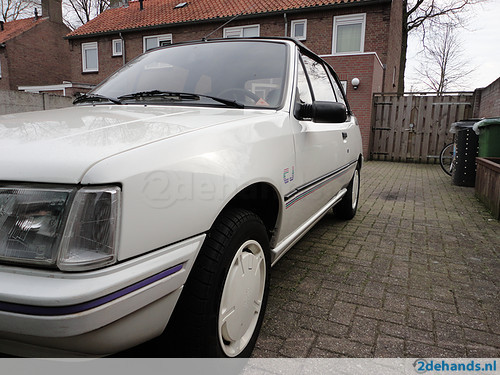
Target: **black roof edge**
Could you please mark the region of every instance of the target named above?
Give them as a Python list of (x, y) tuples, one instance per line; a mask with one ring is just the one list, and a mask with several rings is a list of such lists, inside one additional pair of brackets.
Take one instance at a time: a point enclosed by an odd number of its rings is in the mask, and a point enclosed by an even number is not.
[[(392, 2), (392, 0), (362, 0), (355, 3), (344, 3), (323, 5), (304, 8), (298, 8), (261, 13), (242, 14), (236, 18), (236, 20), (268, 17), (285, 14), (289, 15), (291, 14), (312, 12), (320, 10), (336, 9), (350, 7), (357, 7), (369, 5), (375, 5)], [(88, 34), (69, 36), (64, 36), (63, 38), (68, 40), (75, 39), (84, 39), (98, 36), (115, 35), (119, 33), (136, 32), (152, 30), (163, 29), (170, 27), (174, 27), (197, 24), (203, 24), (221, 22), (225, 22), (235, 17), (235, 15), (225, 17), (195, 20), (174, 23), (170, 23), (126, 29), (120, 29)]]

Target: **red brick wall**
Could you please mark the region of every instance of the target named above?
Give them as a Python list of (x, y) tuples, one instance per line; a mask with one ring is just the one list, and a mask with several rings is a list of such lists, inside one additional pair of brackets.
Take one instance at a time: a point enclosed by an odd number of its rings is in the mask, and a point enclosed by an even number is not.
[(387, 60), (383, 60), (386, 65), (386, 69), (384, 87), (384, 92), (398, 92), (398, 80), (401, 49), (402, 27), (402, 2), (398, 0), (399, 1), (393, 1), (391, 10), (388, 37), (388, 43)]
[(9, 73), (8, 64), (7, 53), (6, 49), (2, 48), (0, 50), (0, 63), (1, 73), (0, 86), (0, 90), (8, 90), (10, 87)]
[(9, 78), (8, 89), (15, 90), (21, 85), (37, 85), (60, 84), (64, 80), (71, 80), (71, 69), (69, 64), (70, 58), (68, 47), (68, 42), (62, 38), (70, 31), (65, 25), (47, 21), (41, 23), (22, 34), (6, 42), (6, 65), (8, 69), (4, 69), (4, 60), (2, 60), (2, 73), (7, 70)]
[[(328, 55), (332, 53), (332, 37), (334, 16), (350, 14), (366, 13), (366, 26), (364, 50), (368, 52), (376, 52), (384, 65), (388, 58), (388, 48), (390, 28), (392, 20), (391, 9), (391, 2), (381, 4), (366, 6), (347, 6), (334, 9), (296, 13), (287, 13), (288, 36), (290, 35), (291, 21), (298, 19), (307, 19), (307, 40), (303, 42), (309, 48), (321, 55)], [(73, 82), (98, 83), (108, 76), (122, 65), (122, 57), (112, 57), (111, 39), (119, 39), (118, 33), (114, 35), (82, 39), (71, 39), (71, 56), (72, 78)], [(172, 34), (173, 43), (194, 40), (199, 40), (223, 24), (226, 21), (186, 25), (146, 31), (122, 33), (126, 41), (125, 46), (126, 58), (127, 62), (143, 52), (143, 36), (167, 34)], [(227, 27), (260, 24), (260, 36), (285, 36), (285, 19), (283, 14), (278, 15), (255, 18), (240, 18), (230, 23)], [(82, 73), (81, 50), (81, 43), (98, 41), (99, 63), (99, 73)], [(223, 36), (223, 28), (209, 36), (212, 38), (219, 38)]]
[(484, 89), (480, 89), (481, 97), (480, 95), (479, 117), (500, 117), (500, 78), (499, 78)]

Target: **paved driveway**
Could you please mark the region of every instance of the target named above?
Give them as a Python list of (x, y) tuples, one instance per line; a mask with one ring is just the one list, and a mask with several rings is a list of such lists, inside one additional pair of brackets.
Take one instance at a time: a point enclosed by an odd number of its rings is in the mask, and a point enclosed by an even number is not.
[(500, 305), (498, 295), (500, 284), (500, 225), (474, 197), (474, 188), (455, 187), (437, 165), (406, 164), (383, 162), (366, 162), (362, 174), (360, 205), (357, 216), (351, 222), (342, 222), (327, 214), (273, 269), (270, 297), (262, 331), (253, 357), (500, 357)]

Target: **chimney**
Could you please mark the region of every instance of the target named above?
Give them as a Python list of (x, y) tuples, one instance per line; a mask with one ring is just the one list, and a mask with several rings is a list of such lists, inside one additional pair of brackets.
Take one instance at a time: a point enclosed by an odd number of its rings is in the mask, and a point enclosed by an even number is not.
[(47, 16), (49, 20), (50, 21), (58, 23), (62, 23), (63, 22), (62, 13), (62, 0), (43, 0), (41, 1), (42, 5), (42, 17), (46, 18)]
[(143, 0), (139, 0), (140, 6), (140, 7), (141, 12), (144, 8), (143, 4)]
[(0, 21), (0, 31), (4, 31), (4, 21)]

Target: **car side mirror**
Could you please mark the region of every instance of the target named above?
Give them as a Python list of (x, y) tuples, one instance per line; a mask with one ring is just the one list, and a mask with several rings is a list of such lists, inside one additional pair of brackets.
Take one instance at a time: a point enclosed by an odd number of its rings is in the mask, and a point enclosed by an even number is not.
[(300, 120), (309, 119), (317, 123), (342, 123), (346, 121), (347, 117), (347, 112), (346, 107), (343, 103), (324, 101), (314, 101), (313, 104), (299, 104), (295, 115)]

